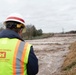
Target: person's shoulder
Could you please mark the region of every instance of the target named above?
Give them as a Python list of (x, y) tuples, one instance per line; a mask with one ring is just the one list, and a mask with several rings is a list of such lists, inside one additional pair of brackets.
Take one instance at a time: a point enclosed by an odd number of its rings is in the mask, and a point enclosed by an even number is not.
[(28, 42), (25, 42), (25, 44), (32, 46), (32, 44)]

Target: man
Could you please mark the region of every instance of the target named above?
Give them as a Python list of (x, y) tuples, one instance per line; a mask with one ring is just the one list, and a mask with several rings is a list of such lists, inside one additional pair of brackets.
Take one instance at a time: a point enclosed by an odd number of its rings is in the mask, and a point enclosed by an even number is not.
[(21, 37), (22, 32), (25, 27), (25, 22), (21, 15), (16, 13), (9, 15), (5, 21), (4, 22), (6, 29), (0, 32), (0, 75), (36, 75), (38, 72), (38, 60), (33, 50), (33, 46), (30, 44), (24, 41)]

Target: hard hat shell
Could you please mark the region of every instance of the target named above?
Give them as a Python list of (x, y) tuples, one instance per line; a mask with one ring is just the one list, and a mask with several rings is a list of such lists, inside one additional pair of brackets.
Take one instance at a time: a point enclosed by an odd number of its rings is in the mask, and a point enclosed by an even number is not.
[(24, 25), (25, 27), (25, 22), (23, 17), (21, 17), (23, 16), (18, 13), (13, 13), (9, 15), (4, 22), (5, 23), (8, 21), (13, 21), (18, 22)]

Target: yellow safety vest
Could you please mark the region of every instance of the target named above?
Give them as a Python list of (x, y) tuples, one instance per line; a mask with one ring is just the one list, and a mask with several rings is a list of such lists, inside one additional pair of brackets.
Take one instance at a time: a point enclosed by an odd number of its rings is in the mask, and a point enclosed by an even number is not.
[(27, 70), (26, 66), (28, 62), (28, 58), (30, 50), (31, 45), (22, 41), (19, 40), (15, 38), (14, 39), (4, 38), (0, 38), (0, 75), (27, 75)]

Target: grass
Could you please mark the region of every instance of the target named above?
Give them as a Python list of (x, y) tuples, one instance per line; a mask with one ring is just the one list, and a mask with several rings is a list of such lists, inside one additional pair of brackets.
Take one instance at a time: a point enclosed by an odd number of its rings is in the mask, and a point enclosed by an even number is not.
[(30, 40), (37, 39), (41, 39), (48, 38), (54, 36), (54, 33), (45, 33), (39, 36), (34, 36), (36, 37), (31, 36), (30, 38), (26, 37), (23, 37), (23, 39)]

